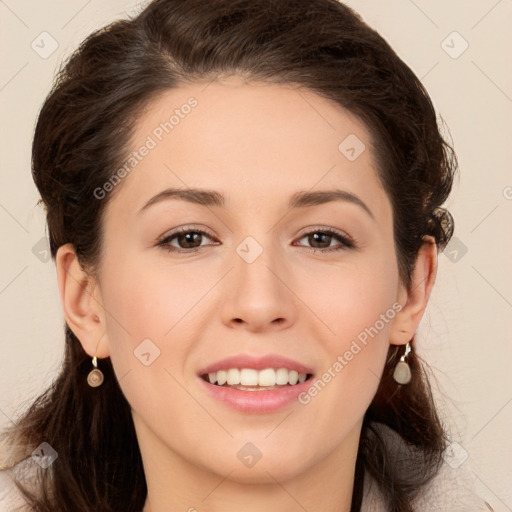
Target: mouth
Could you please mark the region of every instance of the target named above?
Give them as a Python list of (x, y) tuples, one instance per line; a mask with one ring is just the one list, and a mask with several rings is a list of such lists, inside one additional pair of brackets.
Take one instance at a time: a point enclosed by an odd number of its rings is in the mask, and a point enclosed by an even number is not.
[(313, 377), (313, 373), (300, 372), (296, 370), (290, 370), (281, 366), (280, 368), (265, 368), (260, 370), (253, 368), (228, 368), (216, 371), (201, 374), (200, 377), (206, 382), (214, 386), (235, 389), (245, 391), (266, 391), (277, 390), (296, 386), (305, 382)]
[(297, 401), (297, 397), (308, 389), (314, 376), (313, 369), (302, 364), (298, 361), (278, 354), (254, 355), (245, 353), (231, 356), (204, 367), (197, 374), (201, 386), (208, 396), (223, 407), (228, 407), (242, 413), (261, 414), (271, 413), (293, 405)]
[(313, 374), (286, 369), (287, 368), (264, 368), (260, 370), (253, 368), (232, 368), (205, 373), (201, 373), (199, 380), (208, 396), (212, 397), (217, 403), (243, 413), (260, 414), (272, 413), (292, 405), (297, 402), (299, 396), (310, 387)]

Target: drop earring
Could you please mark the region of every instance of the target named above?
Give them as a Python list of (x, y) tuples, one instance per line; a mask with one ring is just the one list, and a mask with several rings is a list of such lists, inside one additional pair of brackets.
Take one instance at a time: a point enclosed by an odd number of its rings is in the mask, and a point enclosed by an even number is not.
[(89, 386), (94, 387), (98, 387), (103, 383), (104, 377), (103, 373), (97, 367), (97, 358), (95, 355), (92, 359), (92, 363), (94, 367), (89, 373), (87, 377), (87, 382)]
[(404, 360), (410, 352), (411, 348), (410, 343), (407, 343), (405, 353), (401, 357), (395, 368), (393, 375), (394, 380), (399, 384), (408, 384), (411, 380), (411, 370), (409, 364)]

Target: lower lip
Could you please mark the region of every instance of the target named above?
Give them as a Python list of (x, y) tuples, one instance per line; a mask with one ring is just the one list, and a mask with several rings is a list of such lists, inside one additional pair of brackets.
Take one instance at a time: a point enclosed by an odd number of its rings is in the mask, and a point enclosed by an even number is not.
[(269, 413), (283, 408), (296, 400), (299, 394), (307, 390), (311, 385), (312, 377), (299, 384), (283, 386), (282, 388), (265, 391), (246, 391), (224, 386), (218, 386), (210, 383), (199, 377), (200, 380), (210, 395), (230, 407), (242, 412), (259, 413)]

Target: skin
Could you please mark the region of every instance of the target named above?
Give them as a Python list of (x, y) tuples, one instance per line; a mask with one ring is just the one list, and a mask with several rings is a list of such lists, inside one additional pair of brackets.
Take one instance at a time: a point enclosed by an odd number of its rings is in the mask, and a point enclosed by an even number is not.
[[(248, 82), (233, 76), (208, 84), (200, 83), (165, 92), (151, 103), (137, 125), (131, 147), (139, 148), (154, 129), (193, 95), (199, 103), (117, 186), (104, 214), (104, 252), (94, 275), (81, 269), (71, 244), (60, 247), (57, 256), (58, 281), (66, 320), (89, 356), (110, 357), (123, 392), (131, 406), (149, 488), (145, 511), (264, 511), (300, 510), (349, 512), (356, 455), (363, 416), (377, 389), (390, 344), (403, 345), (412, 339), (425, 309), (435, 277), (438, 255), (432, 239), (427, 238), (419, 253), (410, 290), (400, 281), (393, 239), (392, 207), (377, 175), (370, 136), (365, 126), (346, 110), (312, 92), (283, 85)], [(264, 414), (244, 413), (229, 408), (207, 395), (196, 374), (202, 366), (231, 355), (277, 353), (306, 364), (320, 377), (350, 346), (353, 340), (397, 302), (403, 308), (306, 406), (295, 401), (279, 411)], [(161, 201), (138, 213), (148, 200), (168, 187), (213, 189), (226, 196), (225, 207), (206, 207), (175, 199)], [(373, 218), (357, 203), (338, 201), (290, 210), (286, 203), (296, 191), (327, 190), (335, 188), (355, 193), (372, 212)], [(172, 252), (156, 243), (178, 226), (190, 226), (213, 233), (190, 240), (174, 237), (173, 247), (201, 247), (200, 251)], [(355, 134), (367, 147), (354, 162), (347, 159), (337, 148), (349, 134)], [(147, 367), (132, 352), (147, 337), (160, 349), (160, 355)], [(248, 235), (254, 238), (264, 251), (250, 264), (235, 251)], [(251, 469), (242, 464), (236, 454), (248, 441), (254, 444), (263, 456)], [(319, 243), (304, 234), (321, 232), (328, 227), (355, 238), (356, 247), (346, 247), (338, 238), (326, 236)], [(342, 248), (331, 252), (312, 252), (329, 246)]]

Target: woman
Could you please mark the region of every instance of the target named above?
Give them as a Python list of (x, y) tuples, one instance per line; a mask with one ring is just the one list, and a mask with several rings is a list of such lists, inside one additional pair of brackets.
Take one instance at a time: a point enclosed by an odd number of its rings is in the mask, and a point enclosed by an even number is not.
[(66, 322), (66, 354), (61, 374), (3, 440), (6, 451), (2, 465), (17, 478), (25, 510), (80, 511), (269, 510), (347, 511), (487, 510), (470, 492), (443, 497), (443, 453), (449, 444), (433, 402), (427, 377), (415, 351), (414, 338), (434, 284), (438, 255), (453, 234), (453, 221), (442, 205), (449, 195), (457, 165), (455, 155), (439, 133), (434, 109), (423, 86), (387, 43), (351, 10), (335, 0), (276, 2), (269, 0), (155, 0), (133, 19), (117, 22), (89, 36), (67, 62), (40, 112), (33, 143), (33, 176), (47, 211), (51, 252), (57, 267), (59, 289)]

